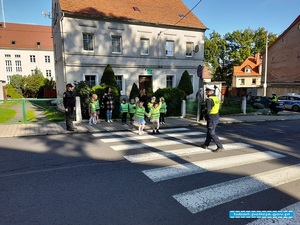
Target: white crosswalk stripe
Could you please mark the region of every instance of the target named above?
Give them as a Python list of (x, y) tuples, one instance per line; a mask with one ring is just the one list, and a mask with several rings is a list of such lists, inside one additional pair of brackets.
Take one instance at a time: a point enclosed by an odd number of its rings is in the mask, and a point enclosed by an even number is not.
[(267, 152), (263, 152), (253, 153), (241, 155), (222, 158), (213, 159), (202, 161), (190, 163), (181, 164), (167, 167), (155, 168), (157, 169), (144, 170), (143, 173), (155, 182), (186, 176), (205, 172), (210, 171), (222, 169), (259, 162), (284, 157), (283, 155), (269, 151)]
[(300, 164), (289, 166), (278, 169), (241, 178), (202, 188), (175, 195), (173, 195), (174, 200), (175, 199), (192, 213), (197, 213), (202, 211), (234, 200), (240, 198), (265, 190), (284, 184), (294, 181), (299, 179), (300, 175)]
[[(130, 154), (125, 154), (123, 157), (132, 163), (140, 163), (151, 162), (155, 164), (154, 160), (166, 160), (171, 158), (201, 154), (208, 153), (217, 147), (213, 144), (207, 149), (202, 149), (199, 145), (205, 141), (205, 132), (193, 131), (187, 128), (176, 128), (174, 129), (162, 129), (161, 135), (151, 135), (145, 134), (140, 136), (135, 132), (117, 132), (113, 135), (105, 134), (94, 134), (95, 137), (99, 137), (101, 141), (108, 144), (115, 151), (130, 151)], [(295, 181), (300, 179), (300, 164), (295, 165), (251, 175), (221, 183), (217, 183), (212, 185), (181, 193), (172, 193), (172, 197), (193, 214), (198, 213), (225, 203), (282, 185)], [(228, 143), (231, 140), (221, 137), (225, 151), (247, 148), (251, 148), (252, 152), (250, 153), (246, 151), (234, 152), (232, 156), (224, 156), (224, 154), (213, 154), (217, 157), (211, 159), (185, 163), (176, 163), (176, 160), (165, 166), (162, 165), (163, 161), (158, 162), (160, 166), (152, 169), (142, 170), (143, 174), (149, 178), (154, 182), (160, 182), (202, 173), (213, 171), (220, 171), (225, 169), (258, 163), (263, 163), (271, 160), (284, 158), (286, 155), (277, 153), (272, 151), (255, 151), (253, 146), (242, 142)], [(248, 225), (260, 225), (269, 224), (270, 220), (258, 220)], [(134, 150), (139, 150), (142, 149), (147, 152), (136, 154)], [(281, 224), (275, 222), (273, 224)]]
[[(168, 151), (155, 152), (139, 154), (131, 155), (125, 155), (124, 158), (133, 163), (137, 163), (142, 162), (156, 160), (167, 158), (171, 158), (180, 156), (198, 154), (208, 153), (208, 150), (208, 149), (204, 149), (199, 147), (193, 147), (191, 148), (186, 148)], [(223, 145), (225, 149), (225, 151), (233, 150), (243, 148), (251, 148), (252, 146), (248, 144), (237, 142), (238, 143), (225, 144)], [(209, 149), (214, 149), (217, 147), (212, 145)]]

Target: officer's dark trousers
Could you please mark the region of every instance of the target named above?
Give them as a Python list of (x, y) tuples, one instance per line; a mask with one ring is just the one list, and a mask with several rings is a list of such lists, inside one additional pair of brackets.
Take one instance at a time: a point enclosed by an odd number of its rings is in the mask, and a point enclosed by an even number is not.
[(74, 116), (74, 107), (68, 107), (68, 112), (65, 112), (66, 118), (66, 126), (67, 130), (70, 129), (74, 128), (73, 124)]
[(209, 146), (209, 145), (212, 139), (214, 141), (218, 148), (223, 148), (223, 147), (218, 137), (215, 132), (215, 130), (218, 124), (219, 120), (208, 120), (207, 123), (207, 132), (206, 139), (204, 143), (204, 145)]

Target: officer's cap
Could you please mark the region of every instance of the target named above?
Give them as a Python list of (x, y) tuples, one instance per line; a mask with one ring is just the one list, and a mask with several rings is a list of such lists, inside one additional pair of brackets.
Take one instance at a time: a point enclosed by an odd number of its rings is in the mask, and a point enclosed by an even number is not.
[(69, 83), (65, 86), (68, 87), (72, 87), (74, 86), (70, 83)]
[(210, 86), (206, 86), (206, 91), (214, 91), (215, 89), (214, 88)]

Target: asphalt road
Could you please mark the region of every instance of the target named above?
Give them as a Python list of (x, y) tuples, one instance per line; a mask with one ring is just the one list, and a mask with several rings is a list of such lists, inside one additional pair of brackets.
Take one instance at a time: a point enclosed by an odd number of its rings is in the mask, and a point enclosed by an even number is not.
[[(256, 219), (229, 218), (230, 211), (251, 210), (261, 211), (266, 210), (291, 210), (297, 215), (294, 219), (299, 224), (300, 174), (300, 121), (278, 121), (243, 124), (220, 125), (217, 130), (226, 150), (219, 153), (213, 153), (209, 150), (204, 150), (198, 147), (202, 143), (205, 136), (205, 127), (199, 127), (163, 130), (160, 135), (145, 134), (141, 136), (128, 131), (124, 132), (38, 136), (18, 138), (2, 138), (0, 145), (0, 225), (13, 224), (55, 224), (60, 225), (64, 224), (143, 225), (181, 225), (248, 224)], [(279, 222), (292, 223), (293, 219), (278, 219)], [(256, 224), (267, 224), (271, 222), (259, 220)]]

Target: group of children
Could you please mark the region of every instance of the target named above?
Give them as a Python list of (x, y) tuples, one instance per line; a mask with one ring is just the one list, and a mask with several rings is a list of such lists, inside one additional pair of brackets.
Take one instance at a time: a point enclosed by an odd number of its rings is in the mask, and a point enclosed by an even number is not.
[[(145, 124), (146, 124), (145, 117), (149, 117), (149, 122), (152, 121), (152, 127), (153, 133), (160, 133), (159, 130), (160, 124), (165, 124), (165, 115), (167, 111), (167, 104), (162, 96), (157, 103), (156, 97), (152, 97), (150, 102), (148, 102), (147, 107), (147, 111), (144, 106), (144, 102), (137, 97), (136, 99), (131, 99), (129, 104), (124, 97), (122, 100), (120, 105), (121, 119), (123, 125), (127, 124), (127, 117), (129, 112), (130, 123), (134, 123), (135, 120), (139, 127), (139, 135), (143, 135)], [(99, 122), (100, 108), (99, 102), (97, 94), (93, 94), (90, 99), (89, 106), (89, 114), (90, 116), (89, 121), (89, 125), (95, 124)]]
[(148, 110), (144, 107), (144, 102), (140, 100), (138, 99), (140, 98), (132, 99), (131, 99), (130, 103), (126, 103), (126, 99), (122, 99), (121, 106), (120, 104), (120, 109), (122, 116), (122, 123), (123, 125), (127, 123), (127, 114), (129, 111), (130, 118), (130, 122), (134, 124), (134, 116), (139, 128), (139, 135), (142, 135), (144, 133), (144, 129), (146, 122), (144, 117), (148, 117), (152, 123), (153, 134), (155, 133), (159, 133), (159, 125), (165, 123), (165, 122), (164, 118), (167, 111), (167, 106), (163, 97), (159, 98), (159, 102), (156, 102), (156, 97), (152, 97), (150, 102), (146, 105)]

